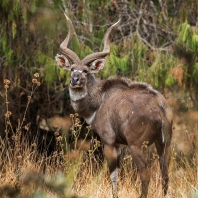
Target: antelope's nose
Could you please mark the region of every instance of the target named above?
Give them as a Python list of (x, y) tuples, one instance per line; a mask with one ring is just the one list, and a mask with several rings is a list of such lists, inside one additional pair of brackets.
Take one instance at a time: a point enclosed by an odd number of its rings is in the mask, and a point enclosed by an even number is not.
[(79, 78), (77, 77), (72, 77), (71, 80), (72, 83), (75, 83), (79, 81)]
[(77, 84), (79, 81), (79, 76), (73, 76), (72, 78), (71, 76), (70, 82), (73, 84)]

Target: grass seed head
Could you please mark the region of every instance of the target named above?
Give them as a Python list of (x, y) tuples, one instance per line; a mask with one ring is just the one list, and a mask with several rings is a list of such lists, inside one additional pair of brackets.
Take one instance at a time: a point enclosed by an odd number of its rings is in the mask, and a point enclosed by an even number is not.
[(6, 89), (10, 88), (9, 87), (7, 84), (3, 87)]
[(58, 142), (62, 141), (62, 136), (58, 136), (56, 139), (57, 143)]
[(8, 118), (13, 114), (9, 111), (8, 110), (5, 114), (5, 117)]
[(39, 73), (35, 73), (34, 76), (34, 77), (38, 78), (39, 77)]
[(10, 81), (8, 79), (4, 79), (4, 84), (8, 85), (9, 83), (10, 85)]
[(33, 78), (35, 79), (32, 79), (32, 83), (36, 84), (38, 82), (37, 79)]
[(55, 137), (56, 136), (59, 136), (59, 132), (55, 131), (57, 132), (54, 132)]

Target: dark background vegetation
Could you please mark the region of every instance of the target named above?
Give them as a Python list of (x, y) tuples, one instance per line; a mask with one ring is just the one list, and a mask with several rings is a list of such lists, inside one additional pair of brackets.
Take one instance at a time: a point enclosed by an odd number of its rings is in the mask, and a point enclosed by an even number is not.
[(25, 124), (31, 123), (30, 128), (33, 134), (38, 131), (37, 115), (47, 118), (55, 116), (66, 116), (73, 112), (69, 104), (68, 85), (69, 78), (67, 72), (57, 67), (54, 58), (59, 51), (59, 46), (67, 34), (68, 31), (63, 13), (64, 10), (72, 21), (76, 31), (76, 36), (73, 40), (70, 46), (81, 58), (94, 51), (98, 51), (102, 49), (102, 39), (104, 34), (108, 27), (119, 19), (121, 19), (121, 23), (112, 32), (110, 37), (111, 43), (111, 53), (107, 58), (107, 62), (103, 71), (99, 74), (101, 78), (106, 78), (110, 76), (124, 76), (136, 81), (144, 81), (150, 84), (165, 95), (165, 97), (172, 97), (176, 100), (177, 106), (173, 106), (175, 111), (186, 111), (190, 109), (198, 110), (198, 30), (197, 26), (198, 8), (198, 2), (193, 0), (153, 0), (149, 1), (145, 0), (140, 1), (132, 0), (96, 0), (98, 1), (87, 0), (83, 1), (73, 0), (1, 0), (0, 5), (0, 125), (0, 134), (5, 136), (5, 117), (6, 109), (5, 100), (6, 95), (4, 85), (4, 79), (10, 80), (8, 95), (9, 105), (9, 110), (12, 114), (10, 118), (13, 124), (13, 128), (17, 128), (18, 120), (22, 119), (27, 105), (28, 97), (31, 92), (32, 81), (35, 73), (39, 73), (39, 80), (41, 84), (36, 90), (31, 99), (26, 115)]
[[(197, 174), (198, 160), (197, 156), (198, 102), (198, 1), (191, 0), (71, 0), (0, 0), (0, 181), (1, 185), (0, 190), (1, 197), (26, 197), (45, 198), (53, 196), (60, 197), (111, 197), (109, 176), (105, 163), (98, 163), (98, 158), (103, 162), (103, 156), (96, 153), (101, 145), (97, 139), (93, 137), (91, 146), (86, 140), (91, 131), (89, 126), (84, 127), (85, 122), (74, 113), (70, 105), (68, 90), (69, 74), (57, 66), (54, 57), (59, 51), (59, 46), (66, 36), (68, 31), (63, 11), (72, 19), (76, 33), (69, 47), (81, 57), (102, 49), (102, 39), (108, 27), (121, 18), (121, 22), (110, 34), (111, 48), (111, 53), (106, 59), (106, 64), (103, 70), (97, 75), (103, 79), (112, 76), (124, 76), (134, 81), (143, 81), (149, 83), (166, 97), (174, 112), (173, 138), (171, 147), (170, 180), (169, 193), (166, 197), (198, 197), (197, 182)], [(121, 162), (119, 187), (120, 197), (138, 197), (140, 182), (136, 176), (136, 169), (131, 163), (131, 159), (124, 148)], [(149, 196), (156, 197), (162, 197), (158, 160), (152, 147), (150, 152), (144, 146), (153, 174), (149, 190)], [(66, 132), (71, 127), (70, 132), (73, 144), (66, 145), (65, 135), (58, 132)], [(84, 137), (79, 138), (83, 133)]]

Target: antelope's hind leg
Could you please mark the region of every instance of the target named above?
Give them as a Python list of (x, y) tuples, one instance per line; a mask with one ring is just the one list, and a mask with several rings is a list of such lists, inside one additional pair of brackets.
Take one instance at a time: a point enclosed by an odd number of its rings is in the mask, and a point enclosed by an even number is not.
[(160, 171), (161, 169), (162, 179), (162, 186), (164, 197), (167, 194), (169, 178), (168, 171), (170, 160), (170, 155), (169, 157), (170, 151), (170, 145), (163, 143), (159, 141), (156, 141), (155, 143), (156, 149), (159, 157)]
[(131, 146), (130, 149), (132, 157), (133, 162), (136, 164), (141, 181), (142, 185), (142, 191), (140, 197), (141, 198), (145, 198), (147, 197), (148, 189), (150, 178), (150, 172), (147, 166), (147, 161), (143, 153), (140, 148), (139, 148), (135, 146)]
[(118, 147), (111, 146), (105, 145), (104, 146), (104, 154), (107, 160), (108, 165), (110, 173), (110, 178), (112, 183), (113, 193), (113, 198), (118, 198), (117, 187), (118, 176), (119, 160), (120, 151)]

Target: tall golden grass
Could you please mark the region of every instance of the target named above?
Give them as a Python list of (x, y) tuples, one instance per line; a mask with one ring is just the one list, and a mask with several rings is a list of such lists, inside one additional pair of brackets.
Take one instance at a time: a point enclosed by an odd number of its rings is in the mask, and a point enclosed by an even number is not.
[[(78, 140), (79, 134), (82, 126), (80, 123), (77, 115), (71, 115), (73, 125), (72, 132), (75, 137), (75, 150), (69, 151), (61, 142), (63, 138), (58, 132), (54, 134), (56, 138), (55, 150), (51, 155), (47, 155), (47, 145), (45, 150), (41, 152), (36, 148), (38, 143), (36, 139), (30, 140), (23, 133), (24, 129), (28, 133), (29, 129), (28, 125), (24, 125), (23, 120), (19, 121), (18, 128), (14, 131), (10, 122), (10, 117), (12, 113), (9, 110), (9, 100), (6, 95), (5, 103), (7, 111), (5, 115), (6, 129), (5, 131), (6, 135), (5, 139), (0, 138), (0, 198), (25, 198), (29, 197), (36, 198), (70, 198), (74, 197), (95, 198), (108, 198), (112, 197), (110, 180), (106, 162), (105, 160), (102, 168), (93, 159), (93, 151), (87, 145), (86, 139), (80, 142)], [(195, 139), (193, 155), (185, 156), (177, 151), (176, 147), (172, 146), (171, 153), (171, 158), (169, 172), (170, 178), (169, 189), (166, 198), (185, 198), (198, 197), (198, 160), (196, 155), (197, 149), (197, 143)], [(121, 166), (119, 172), (119, 198), (139, 197), (141, 185), (139, 177), (136, 168), (131, 162), (131, 157), (126, 154), (121, 158)], [(148, 198), (162, 198), (161, 179), (161, 175), (157, 158), (154, 152), (151, 155), (147, 149), (146, 152), (150, 159), (149, 162), (151, 169), (151, 180), (149, 186)], [(197, 114), (190, 112), (190, 116), (184, 118), (186, 130), (192, 131), (196, 138), (198, 131), (198, 125), (197, 120), (192, 118), (197, 118)], [(34, 79), (32, 93), (29, 97), (29, 102), (36, 88), (39, 84), (38, 80)], [(5, 79), (5, 90), (8, 92), (10, 82)], [(13, 132), (12, 141), (10, 141), (7, 134)], [(91, 130), (88, 126), (87, 133)]]

